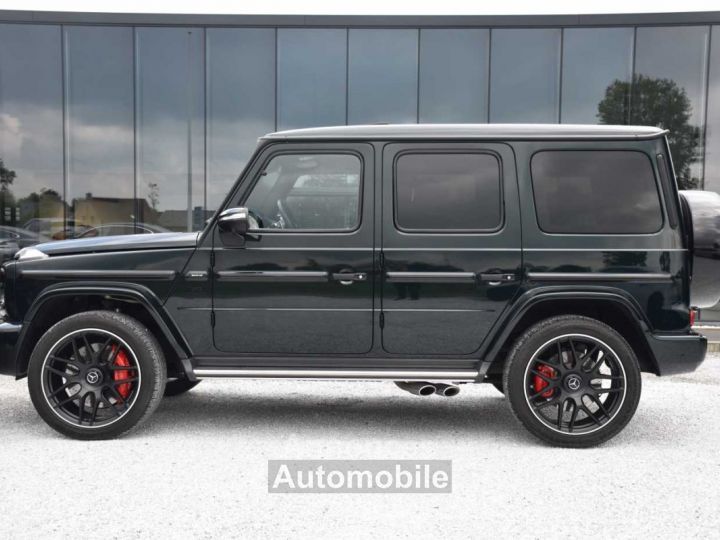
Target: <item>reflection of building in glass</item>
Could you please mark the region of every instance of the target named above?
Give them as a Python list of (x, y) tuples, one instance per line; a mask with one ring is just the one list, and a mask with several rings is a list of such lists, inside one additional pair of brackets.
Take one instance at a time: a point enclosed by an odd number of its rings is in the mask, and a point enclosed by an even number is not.
[[(106, 15), (107, 21), (81, 14), (65, 15), (66, 25), (53, 24), (52, 15), (37, 14), (25, 21), (22, 13), (0, 14), (0, 156), (5, 170), (15, 173), (11, 181), (2, 181), (0, 224), (22, 225), (33, 219), (60, 220), (77, 219), (79, 223), (142, 222), (177, 230), (198, 229), (219, 204), (242, 169), (259, 136), (270, 131), (317, 125), (377, 122), (476, 122), (651, 123), (673, 129), (677, 171), (686, 182), (720, 192), (720, 13), (588, 16), (569, 26), (564, 17), (462, 17), (462, 28), (453, 28), (444, 18), (394, 18), (370, 23), (349, 17), (309, 25), (303, 17), (267, 19), (239, 16), (224, 17), (222, 28), (203, 16), (188, 16), (183, 26), (166, 24), (162, 16), (132, 17), (135, 27), (121, 15)], [(671, 115), (670, 101), (685, 104)]]
[(140, 223), (157, 223), (158, 212), (152, 209), (144, 199), (127, 199), (104, 197), (95, 197), (90, 193), (83, 199), (74, 199), (73, 204), (75, 221), (86, 226), (96, 226), (106, 223), (120, 222), (124, 223), (136, 221)]

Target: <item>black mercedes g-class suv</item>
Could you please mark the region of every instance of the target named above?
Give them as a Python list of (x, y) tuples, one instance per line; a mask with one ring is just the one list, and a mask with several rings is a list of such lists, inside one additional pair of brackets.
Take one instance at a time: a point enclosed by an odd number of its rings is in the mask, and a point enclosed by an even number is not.
[[(114, 438), (138, 425), (155, 409), (164, 394), (179, 394), (210, 377), (390, 380), (418, 395), (454, 395), (460, 383), (492, 383), (505, 394), (516, 417), (537, 437), (560, 446), (590, 446), (610, 439), (629, 422), (639, 403), (642, 371), (662, 375), (693, 371), (705, 357), (706, 340), (691, 330), (694, 311), (690, 288), (693, 272), (704, 272), (703, 290), (695, 291), (709, 305), (718, 299), (717, 219), (701, 219), (705, 249), (695, 251), (691, 203), (678, 193), (664, 130), (649, 127), (542, 125), (382, 125), (314, 128), (265, 135), (233, 189), (202, 232), (66, 240), (25, 248), (3, 266), (6, 316), (0, 327), (0, 372), (27, 378), (32, 401), (45, 422), (63, 434), (84, 439)], [(717, 205), (700, 209), (706, 217)]]

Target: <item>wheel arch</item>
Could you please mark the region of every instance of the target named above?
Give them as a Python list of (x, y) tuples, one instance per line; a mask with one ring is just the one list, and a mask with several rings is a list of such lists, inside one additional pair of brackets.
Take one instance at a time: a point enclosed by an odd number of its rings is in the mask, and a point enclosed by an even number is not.
[(79, 283), (75, 282), (52, 285), (41, 292), (27, 311), (23, 322), (22, 329), (15, 347), (16, 367), (16, 379), (26, 377), (30, 356), (38, 339), (54, 324), (70, 315), (95, 309), (102, 309), (123, 312), (137, 319), (149, 329), (159, 342), (165, 355), (169, 371), (175, 371), (186, 374), (192, 374), (189, 361), (191, 351), (184, 337), (170, 317), (158, 297), (149, 289), (141, 285), (122, 283)]
[(559, 315), (580, 315), (596, 319), (607, 324), (623, 336), (637, 356), (641, 371), (660, 375), (658, 364), (646, 336), (651, 327), (637, 301), (622, 291), (609, 290), (579, 291), (545, 289), (529, 291), (515, 303), (515, 307), (498, 323), (496, 332), (484, 356), (487, 368), (486, 373), (489, 379), (502, 373), (507, 353), (517, 337), (534, 324), (542, 320)]

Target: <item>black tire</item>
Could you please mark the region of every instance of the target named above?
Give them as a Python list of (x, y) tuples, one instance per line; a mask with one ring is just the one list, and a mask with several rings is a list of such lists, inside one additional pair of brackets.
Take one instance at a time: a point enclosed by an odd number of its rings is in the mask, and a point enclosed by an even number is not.
[(503, 381), (505, 392), (514, 415), (531, 433), (546, 443), (566, 447), (589, 447), (603, 443), (615, 436), (626, 426), (636, 411), (641, 393), (641, 376), (638, 362), (634, 351), (620, 334), (604, 323), (588, 317), (569, 315), (549, 318), (534, 325), (517, 340), (510, 353), (505, 366)]
[(179, 378), (175, 379), (169, 379), (166, 384), (164, 395), (167, 397), (172, 397), (184, 394), (192, 389), (200, 383), (200, 380), (191, 381), (186, 378)]
[(28, 385), (32, 401), (38, 413), (48, 425), (64, 435), (81, 440), (109, 439), (121, 436), (142, 424), (158, 406), (164, 393), (166, 381), (166, 366), (161, 347), (146, 327), (127, 315), (109, 311), (90, 311), (67, 317), (54, 325), (42, 336), (31, 355), (28, 370)]

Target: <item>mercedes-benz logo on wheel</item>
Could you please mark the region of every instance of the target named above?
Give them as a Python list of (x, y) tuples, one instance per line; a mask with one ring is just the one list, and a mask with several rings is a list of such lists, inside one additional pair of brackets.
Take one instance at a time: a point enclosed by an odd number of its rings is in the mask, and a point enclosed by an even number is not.
[(573, 391), (577, 391), (580, 387), (582, 382), (580, 377), (576, 375), (570, 375), (567, 380), (566, 384), (569, 390)]
[(86, 377), (85, 377), (87, 382), (92, 385), (95, 385), (99, 383), (102, 377), (101, 373), (96, 369), (92, 369), (87, 372)]

